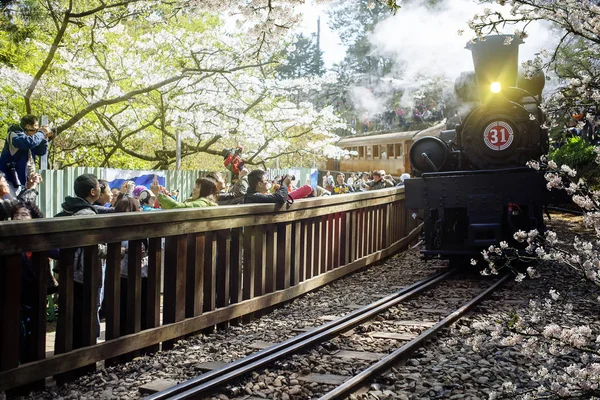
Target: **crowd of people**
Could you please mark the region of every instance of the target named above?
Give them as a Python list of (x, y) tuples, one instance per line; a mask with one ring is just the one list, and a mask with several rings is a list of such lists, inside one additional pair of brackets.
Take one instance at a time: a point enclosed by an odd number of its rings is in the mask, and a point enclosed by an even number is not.
[(410, 178), (410, 174), (406, 173), (402, 174), (397, 180), (383, 170), (376, 170), (369, 172), (364, 172), (350, 173), (347, 179), (345, 173), (338, 173), (334, 180), (329, 170), (322, 179), (323, 187), (325, 191), (324, 193), (333, 195), (382, 189), (394, 187), (403, 187), (405, 179)]
[[(178, 201), (179, 193), (171, 192), (159, 185), (156, 175), (150, 187), (138, 186), (132, 181), (125, 181), (121, 187), (110, 187), (108, 182), (88, 173), (76, 178), (74, 189), (75, 196), (67, 196), (62, 205), (63, 210), (55, 216), (73, 216), (101, 214), (118, 212), (122, 207), (117, 207), (120, 201), (125, 201), (136, 210), (146, 211), (164, 209), (201, 207), (247, 203), (274, 203), (281, 204), (307, 197), (371, 190), (395, 186), (399, 183), (383, 171), (375, 171), (360, 173), (352, 173), (347, 180), (345, 174), (339, 174), (334, 181), (329, 171), (323, 179), (323, 185), (314, 187), (308, 184), (298, 187), (294, 176), (279, 176), (269, 179), (266, 172), (258, 169), (250, 171), (241, 163), (236, 182), (229, 190), (222, 175), (217, 172), (210, 173), (197, 179), (193, 191), (185, 201)], [(45, 126), (39, 126), (38, 118), (32, 115), (22, 117), (19, 124), (10, 127), (0, 158), (0, 220), (14, 219), (13, 210), (19, 204), (31, 208), (35, 206), (38, 185), (42, 184), (42, 177), (35, 172), (35, 158), (47, 154), (48, 141), (52, 139), (52, 130)]]

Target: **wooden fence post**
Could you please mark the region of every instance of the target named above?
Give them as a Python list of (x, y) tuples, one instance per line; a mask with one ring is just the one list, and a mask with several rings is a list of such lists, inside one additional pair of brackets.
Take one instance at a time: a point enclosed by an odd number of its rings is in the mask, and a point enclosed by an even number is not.
[[(146, 320), (148, 329), (160, 326), (160, 305), (161, 295), (162, 273), (162, 238), (150, 238), (148, 241), (148, 256), (147, 301), (148, 306)], [(153, 353), (159, 351), (159, 344), (154, 344), (143, 349), (143, 353)]]
[(293, 246), (293, 264), (291, 278), (291, 285), (294, 286), (301, 282), (301, 253), (303, 252), (302, 245), (302, 233), (303, 233), (301, 221), (297, 221), (293, 223), (293, 240), (292, 238)]
[[(203, 312), (211, 311), (216, 309), (216, 294), (217, 286), (216, 288), (217, 250), (216, 232), (207, 232), (206, 235), (205, 251), (204, 256), (204, 269)], [(215, 325), (204, 329), (202, 331), (207, 334), (214, 332)]]
[[(127, 291), (126, 304), (125, 333), (130, 334), (139, 332), (142, 327), (141, 323), (142, 307), (142, 303), (147, 303), (142, 297), (141, 267), (142, 259), (142, 240), (131, 240), (128, 244), (128, 254)], [(138, 350), (124, 355), (124, 359), (129, 360), (139, 356), (141, 352)], [(146, 305), (144, 304), (144, 312)]]
[[(221, 230), (216, 232), (217, 245), (216, 286), (217, 284), (216, 299), (216, 307), (219, 308), (225, 307), (229, 304), (230, 286), (230, 280), (231, 276), (230, 265), (231, 237), (231, 232), (228, 230)], [(217, 329), (227, 329), (229, 325), (228, 321), (217, 325)]]
[[(251, 226), (247, 227), (244, 227), (243, 240), (243, 268), (242, 272), (243, 278), (243, 286), (242, 290), (243, 300), (247, 300), (253, 298), (255, 295), (255, 238), (253, 233), (255, 228)], [(248, 322), (252, 319), (252, 315), (242, 316), (242, 322)]]
[[(163, 324), (167, 324), (175, 322), (182, 321), (185, 317), (185, 295), (186, 281), (187, 241), (186, 235), (171, 236), (166, 238), (165, 247), (165, 262), (164, 285), (163, 318)], [(174, 340), (164, 341), (162, 346), (163, 350), (172, 349), (174, 344)]]
[[(105, 299), (104, 306), (105, 304), (106, 324), (105, 339), (108, 340), (119, 338), (121, 329), (120, 324), (121, 317), (120, 312), (121, 282), (121, 242), (107, 243), (106, 275), (105, 280), (105, 288), (104, 293)], [(106, 366), (114, 365), (120, 360), (118, 359), (108, 359), (104, 362)]]
[(0, 305), (0, 352), (2, 355), (0, 358), (0, 371), (16, 368), (19, 364), (20, 319), (20, 307), (16, 306), (21, 303), (21, 279), (22, 257), (20, 254), (3, 257), (0, 266)]
[(292, 223), (284, 223), (276, 225), (277, 233), (277, 252), (276, 275), (276, 290), (286, 289), (290, 287), (291, 281), (291, 249), (294, 243), (291, 235), (292, 227)]
[[(231, 250), (230, 263), (231, 267), (230, 282), (230, 302), (233, 304), (241, 302), (243, 298), (242, 292), (243, 288), (243, 245), (242, 228), (235, 228), (231, 230), (231, 245), (230, 243)], [(238, 325), (241, 320), (238, 318), (230, 320), (232, 325)]]
[(186, 279), (186, 318), (198, 316), (202, 313), (202, 303), (203, 301), (202, 290), (197, 290), (204, 287), (204, 272), (205, 234), (199, 233), (197, 234), (191, 234), (187, 235), (187, 256)]

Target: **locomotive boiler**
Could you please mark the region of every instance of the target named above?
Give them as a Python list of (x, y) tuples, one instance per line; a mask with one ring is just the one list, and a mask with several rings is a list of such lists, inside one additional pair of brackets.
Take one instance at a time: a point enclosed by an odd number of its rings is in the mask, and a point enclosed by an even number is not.
[(513, 35), (494, 35), (466, 44), (472, 53), (474, 72), (463, 73), (454, 84), (457, 97), (464, 102), (465, 111), (454, 128), (442, 131), (438, 137), (425, 137), (413, 142), (409, 157), (415, 178), (405, 181), (407, 208), (423, 209), (425, 255), (439, 255), (452, 261), (467, 259), (476, 255), (484, 248), (504, 240), (515, 246), (513, 235), (518, 230), (544, 229), (543, 212), (546, 190), (542, 174), (525, 166), (527, 161), (537, 159), (548, 151), (548, 133), (544, 126), (545, 118), (539, 107), (545, 80), (542, 71), (528, 79), (518, 74), (518, 48), (522, 41)]

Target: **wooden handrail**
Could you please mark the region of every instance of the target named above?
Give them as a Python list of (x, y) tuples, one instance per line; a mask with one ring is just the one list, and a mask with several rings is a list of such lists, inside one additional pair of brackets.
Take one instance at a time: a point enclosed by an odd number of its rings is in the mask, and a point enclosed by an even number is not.
[(17, 221), (7, 221), (0, 223), (0, 256), (20, 253), (24, 251), (39, 251), (86, 246), (94, 244), (174, 235), (234, 228), (272, 223), (289, 222), (307, 218), (319, 217), (334, 212), (343, 212), (375, 205), (390, 203), (404, 198), (404, 188), (391, 188), (382, 190), (299, 200), (290, 206), (279, 206), (272, 204), (259, 204), (183, 209), (134, 213), (105, 214), (89, 216), (48, 218), (39, 220)]

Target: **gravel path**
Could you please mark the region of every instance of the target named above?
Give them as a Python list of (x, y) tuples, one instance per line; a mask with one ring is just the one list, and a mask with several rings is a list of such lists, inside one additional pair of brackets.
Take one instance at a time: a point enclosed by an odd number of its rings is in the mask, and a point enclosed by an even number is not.
[[(257, 351), (249, 346), (256, 342), (278, 342), (297, 334), (299, 329), (321, 325), (327, 316), (340, 316), (360, 306), (370, 303), (438, 270), (444, 264), (438, 260), (423, 261), (414, 250), (397, 255), (367, 270), (352, 275), (298, 299), (250, 323), (207, 335), (201, 335), (179, 342), (173, 350), (139, 358), (129, 363), (104, 369), (66, 385), (31, 394), (28, 398), (57, 399), (140, 399), (139, 387), (158, 378), (180, 381), (199, 375), (198, 364), (210, 361), (231, 361)], [(480, 306), (478, 312), (414, 355), (405, 365), (393, 368), (390, 373), (359, 394), (357, 398), (370, 399), (394, 398), (403, 399), (486, 399), (490, 391), (499, 388), (507, 380), (526, 386), (529, 381), (527, 374), (531, 366), (524, 364), (521, 354), (510, 348), (474, 352), (466, 343), (470, 336), (457, 333), (461, 326), (468, 326), (477, 320), (491, 318), (525, 305), (531, 298), (545, 298), (550, 288), (566, 291), (566, 285), (574, 285), (576, 281), (559, 269), (544, 270), (542, 279), (511, 282)], [(332, 352), (347, 348), (349, 338), (342, 336), (322, 346), (254, 374), (215, 398), (249, 398), (303, 399), (317, 397), (331, 388), (325, 385), (300, 382), (298, 378), (307, 373), (326, 373), (340, 375), (351, 375), (366, 367), (371, 362), (357, 360), (345, 361), (327, 356)], [(575, 302), (571, 315), (558, 314), (557, 318), (567, 318), (574, 321), (587, 321), (591, 325), (598, 324), (598, 307), (592, 311), (588, 302)], [(397, 347), (397, 341), (369, 339), (369, 335), (363, 335), (362, 348), (351, 349), (386, 353)], [(441, 307), (439, 298), (449, 294), (438, 293), (430, 296), (431, 304), (424, 304), (419, 298), (419, 307)], [(389, 314), (398, 313), (397, 319), (405, 318), (416, 310), (408, 304)], [(385, 322), (375, 319), (367, 330), (386, 330)], [(452, 296), (456, 297), (469, 290), (468, 285), (455, 287)], [(572, 229), (576, 221), (561, 220), (561, 229)]]

